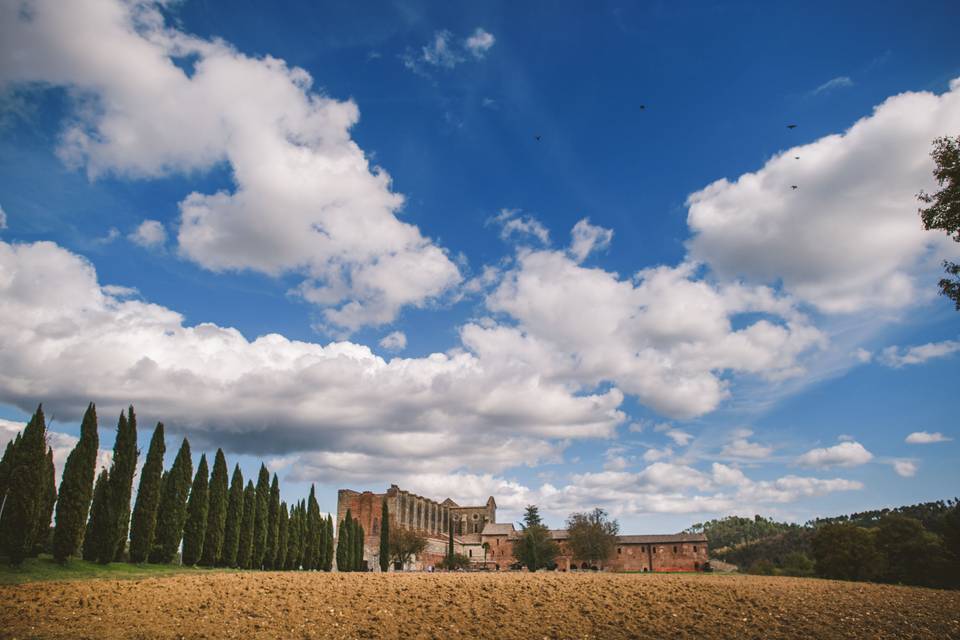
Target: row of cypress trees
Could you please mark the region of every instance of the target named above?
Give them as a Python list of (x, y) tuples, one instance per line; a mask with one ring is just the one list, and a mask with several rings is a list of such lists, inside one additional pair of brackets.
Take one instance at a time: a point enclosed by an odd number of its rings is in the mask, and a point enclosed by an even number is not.
[[(194, 474), (189, 443), (185, 437), (169, 470), (162, 469), (166, 450), (163, 422), (156, 425), (141, 472), (136, 500), (131, 513), (130, 502), (138, 456), (136, 415), (132, 406), (119, 417), (111, 467), (102, 469), (94, 481), (99, 446), (96, 409), (91, 402), (83, 417), (79, 441), (66, 460), (58, 496), (42, 407), (38, 409), (22, 433), (9, 443), (0, 464), (0, 549), (14, 565), (38, 553), (46, 545), (55, 504), (57, 521), (49, 545), (56, 560), (63, 563), (80, 553), (84, 559), (105, 564), (127, 557), (131, 563), (171, 563), (182, 546), (181, 563), (191, 565), (283, 570), (331, 570), (334, 558), (333, 517), (322, 518), (313, 486), (308, 498), (290, 506), (280, 500), (279, 479), (261, 463), (256, 486), (245, 479), (237, 464), (229, 481), (224, 451), (217, 449), (211, 472), (204, 453)], [(336, 552), (339, 566), (341, 547), (351, 550), (342, 566), (361, 568), (364, 531), (348, 516), (349, 548), (341, 542)]]
[(364, 571), (363, 558), (364, 530), (359, 521), (352, 518), (351, 510), (348, 509), (338, 529), (339, 535), (337, 542), (336, 558), (338, 571)]

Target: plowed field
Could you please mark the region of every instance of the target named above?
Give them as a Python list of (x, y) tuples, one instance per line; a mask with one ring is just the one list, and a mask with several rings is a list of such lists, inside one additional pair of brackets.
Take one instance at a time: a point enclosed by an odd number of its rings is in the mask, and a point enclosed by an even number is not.
[(708, 575), (510, 574), (436, 574), (210, 573), (133, 581), (95, 580), (0, 587), (0, 636), (7, 638), (338, 638), (602, 638), (960, 638), (960, 592), (806, 579)]

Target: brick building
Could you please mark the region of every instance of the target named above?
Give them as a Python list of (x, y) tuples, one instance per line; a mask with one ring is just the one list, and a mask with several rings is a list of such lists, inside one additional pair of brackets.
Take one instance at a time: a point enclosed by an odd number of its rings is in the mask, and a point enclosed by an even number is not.
[[(506, 570), (517, 562), (512, 553), (513, 542), (520, 534), (511, 523), (496, 523), (496, 503), (492, 495), (483, 506), (462, 506), (449, 499), (440, 502), (402, 490), (395, 484), (384, 493), (361, 492), (345, 489), (338, 491), (337, 523), (343, 520), (349, 508), (352, 518), (358, 519), (365, 532), (364, 557), (368, 567), (376, 570), (379, 566), (379, 539), (383, 500), (387, 501), (391, 526), (415, 530), (427, 539), (427, 549), (405, 569), (422, 569), (439, 564), (446, 554), (449, 532), (453, 531), (455, 551), (468, 557), (474, 565), (494, 570)], [(604, 569), (619, 571), (701, 571), (708, 560), (707, 540), (703, 534), (666, 534), (662, 535), (621, 535), (614, 553), (603, 564)], [(553, 529), (550, 534), (560, 544), (561, 554), (556, 560), (559, 570), (587, 568), (586, 564), (573, 557), (567, 545), (567, 531)]]

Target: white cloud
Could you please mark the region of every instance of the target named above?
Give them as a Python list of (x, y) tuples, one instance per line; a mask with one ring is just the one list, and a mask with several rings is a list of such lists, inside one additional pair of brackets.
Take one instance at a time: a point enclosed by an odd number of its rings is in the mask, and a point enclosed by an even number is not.
[(642, 457), (644, 461), (650, 463), (671, 458), (673, 455), (673, 448), (667, 447), (660, 449), (652, 447), (645, 451)]
[(930, 433), (925, 431), (921, 431), (911, 433), (905, 438), (905, 442), (909, 444), (926, 444), (946, 442), (952, 440), (952, 438), (945, 436), (939, 432)]
[(590, 224), (587, 217), (577, 222), (571, 232), (572, 239), (569, 251), (577, 263), (583, 262), (590, 253), (607, 248), (612, 240), (613, 234), (612, 230)]
[[(754, 374), (770, 380), (780, 380), (803, 372), (797, 360), (802, 353), (823, 345), (823, 336), (786, 300), (765, 287), (715, 286), (695, 278), (696, 266), (685, 262), (677, 267), (659, 267), (640, 271), (632, 281), (600, 269), (582, 267), (561, 252), (520, 250), (516, 263), (486, 300), (488, 309), (511, 316), (519, 326), (474, 327), (463, 336), (466, 344), (485, 357), (525, 357), (547, 379), (594, 386), (608, 381), (663, 415), (686, 419), (709, 413), (729, 394), (721, 372)], [(760, 318), (734, 331), (731, 320), (735, 315), (756, 312)]]
[(422, 48), (422, 60), (428, 64), (435, 66), (444, 67), (449, 69), (464, 61), (463, 57), (451, 47), (452, 34), (446, 30), (435, 32), (433, 42)]
[(665, 435), (673, 441), (677, 446), (686, 447), (693, 439), (693, 435), (683, 431), (675, 429), (672, 429), (665, 432)]
[(163, 224), (155, 220), (146, 219), (139, 225), (135, 231), (128, 235), (129, 240), (144, 248), (154, 248), (161, 247), (165, 244), (167, 235)]
[[(110, 294), (98, 281), (92, 264), (53, 243), (11, 244), (0, 242), (0, 383), (0, 401), (31, 411), (40, 398), (50, 414), (80, 416), (88, 401), (95, 401), (103, 416), (116, 412), (133, 401), (143, 421), (160, 420), (188, 434), (197, 447), (212, 443), (231, 451), (281, 455), (298, 451), (313, 454), (312, 468), (338, 469), (358, 462), (382, 470), (400, 457), (408, 473), (423, 470), (447, 472), (464, 466), (494, 470), (558, 457), (569, 439), (611, 436), (625, 417), (618, 408), (624, 398), (619, 390), (594, 391), (544, 378), (532, 363), (503, 356), (490, 358), (462, 347), (420, 358), (382, 359), (366, 346), (350, 342), (314, 343), (294, 341), (272, 333), (250, 341), (235, 329), (207, 323), (187, 326), (178, 312), (143, 300)], [(464, 333), (480, 327), (467, 324)]]
[(535, 237), (544, 245), (550, 245), (549, 231), (535, 217), (528, 215), (520, 215), (520, 209), (509, 209), (503, 208), (497, 215), (487, 219), (487, 224), (495, 224), (501, 227), (500, 237), (504, 240), (508, 240), (515, 235), (527, 235)]
[(821, 468), (834, 466), (847, 467), (859, 466), (868, 462), (873, 458), (872, 454), (859, 443), (847, 441), (827, 448), (819, 448), (813, 449), (800, 456), (796, 461), (801, 465)]
[(900, 477), (912, 477), (916, 474), (917, 466), (914, 462), (907, 460), (896, 460), (892, 463), (895, 471)]
[(407, 342), (407, 338), (405, 333), (398, 330), (388, 334), (379, 342), (380, 346), (389, 351), (401, 351), (406, 348)]
[(763, 445), (759, 443), (748, 441), (747, 436), (735, 438), (721, 449), (721, 455), (728, 457), (742, 459), (763, 459), (768, 457), (773, 451), (773, 447)]
[(874, 355), (868, 350), (862, 348), (858, 348), (854, 353), (854, 357), (861, 363), (867, 363), (871, 361)]
[(0, 230), (7, 229), (7, 217), (5, 212), (0, 205)]
[(925, 232), (918, 220), (916, 192), (933, 187), (931, 141), (945, 132), (960, 130), (960, 79), (946, 93), (908, 92), (887, 99), (843, 134), (830, 135), (780, 152), (756, 172), (743, 174), (733, 182), (721, 179), (688, 197), (688, 225), (694, 236), (687, 243), (692, 258), (705, 262), (722, 278), (744, 278), (757, 283), (781, 282), (785, 290), (828, 313), (848, 313), (873, 308), (898, 308), (912, 303), (923, 296), (934, 296), (929, 279), (918, 294), (915, 276), (920, 272), (932, 274), (939, 270), (939, 258), (957, 253), (958, 249), (944, 234)]
[(490, 33), (479, 27), (478, 27), (471, 36), (466, 39), (465, 46), (473, 56), (479, 59), (484, 57), (489, 50), (495, 44), (495, 37)]
[(960, 351), (960, 341), (947, 340), (939, 342), (910, 347), (905, 349), (893, 346), (883, 349), (878, 358), (879, 362), (894, 369), (909, 365), (922, 364), (929, 360), (946, 357)]
[(853, 81), (847, 76), (838, 76), (822, 84), (812, 91), (810, 95), (817, 95), (825, 92), (829, 92), (834, 89), (853, 86)]
[[(249, 58), (221, 40), (203, 40), (166, 25), (157, 6), (146, 3), (106, 1), (92, 5), (45, 0), (32, 3), (26, 13), (15, 3), (0, 7), (0, 85), (28, 83), (67, 87), (79, 101), (62, 136), (58, 154), (69, 166), (84, 167), (91, 178), (105, 174), (141, 178), (194, 173), (228, 162), (234, 182), (233, 189), (210, 193), (190, 193), (180, 204), (181, 218), (177, 234), (179, 254), (212, 271), (251, 270), (273, 275), (298, 274), (302, 279), (295, 292), (323, 308), (326, 323), (348, 330), (387, 323), (406, 305), (423, 306), (459, 284), (460, 272), (443, 250), (421, 234), (418, 228), (397, 218), (405, 199), (390, 189), (390, 175), (370, 162), (349, 134), (360, 113), (353, 101), (339, 101), (314, 90), (310, 74), (273, 57)], [(191, 61), (188, 72), (177, 66), (174, 59)]]

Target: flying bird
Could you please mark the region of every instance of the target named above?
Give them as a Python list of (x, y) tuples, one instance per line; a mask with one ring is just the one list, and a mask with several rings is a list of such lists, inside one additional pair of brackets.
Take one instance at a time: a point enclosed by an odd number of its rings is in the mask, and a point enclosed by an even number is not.
[(801, 158), (799, 156), (795, 156), (795, 159), (798, 160)]
[(638, 106), (640, 110), (644, 110), (646, 109), (646, 105), (642, 104)]
[(791, 185), (792, 190), (794, 190), (798, 189), (798, 186), (796, 185)]
[(539, 142), (541, 139), (541, 135), (538, 134), (534, 136), (535, 140)]
[(798, 126), (795, 124), (788, 124), (787, 127), (789, 129), (794, 129)]

